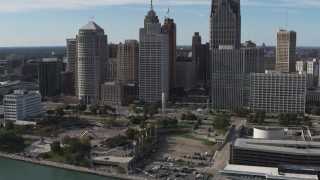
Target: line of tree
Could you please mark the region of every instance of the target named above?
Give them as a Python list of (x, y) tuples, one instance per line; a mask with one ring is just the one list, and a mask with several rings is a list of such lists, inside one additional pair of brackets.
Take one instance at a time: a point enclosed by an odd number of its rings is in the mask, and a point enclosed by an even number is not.
[(302, 123), (308, 126), (312, 126), (312, 122), (310, 121), (311, 119), (307, 116), (306, 116), (302, 113), (279, 113), (278, 116), (279, 124), (282, 125), (302, 125)]
[(190, 112), (186, 113), (188, 114), (182, 114), (180, 118), (182, 120), (188, 120), (192, 121), (192, 122), (197, 120), (197, 116), (194, 114)]
[(255, 110), (254, 113), (251, 113), (247, 115), (247, 121), (251, 123), (263, 124), (265, 121), (266, 114), (264, 110)]
[(215, 129), (225, 129), (230, 126), (231, 120), (230, 116), (229, 116), (225, 114), (220, 114), (216, 116), (213, 120), (213, 124), (212, 124)]
[[(64, 156), (66, 163), (69, 164), (76, 165), (85, 166), (89, 165), (85, 158), (85, 155), (88, 154), (91, 148), (90, 141), (91, 140), (87, 137), (79, 139), (75, 138), (70, 138), (69, 136), (65, 136), (62, 140), (61, 143), (58, 141), (53, 142), (50, 146), (52, 152), (61, 156)], [(62, 142), (63, 146), (61, 148), (61, 144)]]

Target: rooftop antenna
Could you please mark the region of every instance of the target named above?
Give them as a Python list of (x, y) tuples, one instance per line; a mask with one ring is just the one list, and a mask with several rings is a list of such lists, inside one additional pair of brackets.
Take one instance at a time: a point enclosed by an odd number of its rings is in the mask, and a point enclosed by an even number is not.
[(150, 10), (153, 10), (153, 0), (151, 0), (151, 3)]
[(170, 7), (168, 6), (167, 14), (167, 18), (170, 18)]
[(287, 10), (286, 11), (286, 29), (287, 27), (288, 15)]
[(89, 21), (92, 22), (94, 21), (94, 16), (89, 16)]

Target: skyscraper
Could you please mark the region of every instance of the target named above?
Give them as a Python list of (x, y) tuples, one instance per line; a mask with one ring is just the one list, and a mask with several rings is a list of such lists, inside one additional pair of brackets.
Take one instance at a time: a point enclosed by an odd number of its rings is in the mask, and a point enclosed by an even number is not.
[(169, 38), (169, 88), (176, 88), (176, 48), (176, 24), (175, 24), (173, 19), (167, 18), (166, 18), (162, 27), (162, 32), (163, 34), (167, 34)]
[(108, 77), (107, 73), (108, 65), (108, 44), (107, 35), (104, 34), (104, 30), (94, 22), (90, 21), (84, 26), (79, 30), (79, 33), (76, 38), (76, 76), (76, 94), (79, 100), (84, 103), (95, 103), (99, 102), (100, 96), (100, 86), (106, 81)]
[(292, 31), (288, 31), (281, 29), (280, 29), (277, 34), (277, 42), (276, 61), (276, 69), (277, 71), (286, 72), (295, 72), (296, 66), (296, 32)]
[(133, 84), (138, 85), (139, 81), (139, 44), (137, 40), (126, 40), (124, 44), (120, 43), (118, 47), (117, 64), (117, 81), (128, 84)]
[(75, 70), (76, 56), (76, 39), (74, 38), (70, 39), (65, 40), (67, 41), (67, 72), (73, 72), (74, 74)]
[(57, 58), (45, 58), (38, 62), (38, 74), (39, 88), (42, 98), (52, 98), (56, 97), (60, 95), (60, 67)]
[(195, 61), (196, 61), (196, 47), (197, 45), (201, 45), (201, 37), (199, 33), (200, 32), (195, 32), (193, 37), (192, 38), (192, 60)]
[(231, 45), (237, 49), (241, 47), (241, 25), (240, 4), (240, 0), (212, 0), (211, 14), (210, 19), (211, 47), (213, 49), (218, 49), (220, 45)]
[(151, 103), (161, 101), (162, 97), (162, 93), (166, 93), (166, 98), (168, 98), (169, 88), (169, 39), (167, 34), (161, 34), (161, 26), (152, 5), (152, 0), (150, 10), (145, 18), (144, 23), (144, 28), (140, 28), (140, 46), (139, 79), (139, 97), (140, 101), (144, 101), (147, 103)]
[(222, 109), (231, 109), (237, 107), (241, 107), (243, 104), (243, 88), (244, 66), (244, 55), (240, 48), (241, 29), (240, 0), (212, 0), (212, 6), (210, 20), (211, 59), (209, 62), (210, 69), (209, 70), (209, 80), (211, 80), (211, 99), (213, 108)]

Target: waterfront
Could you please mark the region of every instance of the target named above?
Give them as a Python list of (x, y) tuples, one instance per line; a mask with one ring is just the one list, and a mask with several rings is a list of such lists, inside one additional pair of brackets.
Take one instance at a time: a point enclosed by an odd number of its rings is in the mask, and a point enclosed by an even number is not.
[(96, 175), (78, 172), (74, 171), (51, 167), (41, 165), (14, 160), (6, 158), (0, 157), (0, 179), (13, 180), (44, 180), (42, 179), (49, 180), (104, 180), (116, 180), (113, 178), (105, 177)]

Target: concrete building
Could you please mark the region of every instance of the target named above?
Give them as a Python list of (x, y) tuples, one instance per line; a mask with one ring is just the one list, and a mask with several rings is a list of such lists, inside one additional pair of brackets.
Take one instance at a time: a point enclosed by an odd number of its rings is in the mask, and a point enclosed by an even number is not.
[(265, 61), (264, 62), (265, 70), (275, 70), (276, 68), (276, 56), (265, 56), (264, 59)]
[(211, 98), (212, 108), (219, 109), (232, 109), (238, 107), (243, 107), (243, 91), (244, 63), (244, 52), (240, 49), (235, 49), (231, 46), (220, 46), (220, 49), (215, 49), (211, 52), (213, 52), (213, 61), (211, 79), (212, 84), (211, 85)]
[(38, 61), (36, 60), (30, 60), (28, 61), (27, 62), (27, 76), (31, 77), (38, 78)]
[(61, 94), (66, 95), (70, 95), (74, 96), (75, 95), (74, 82), (74, 73), (72, 72), (61, 72), (60, 75), (60, 84)]
[(74, 73), (76, 69), (75, 64), (76, 66), (76, 39), (74, 38), (70, 39), (67, 39), (67, 58), (66, 56), (67, 62), (67, 72), (72, 72)]
[(139, 57), (140, 55), (139, 70), (139, 100), (147, 103), (151, 103), (161, 101), (162, 97), (162, 93), (166, 93), (166, 98), (168, 98), (169, 90), (169, 39), (167, 34), (161, 34), (161, 25), (155, 11), (153, 9), (152, 3), (150, 10), (145, 18), (144, 23), (144, 28), (140, 28), (140, 50)]
[(117, 58), (118, 48), (118, 44), (112, 44), (112, 43), (108, 45), (109, 53), (109, 58)]
[(195, 47), (195, 51), (193, 55), (194, 59), (194, 60), (196, 63), (196, 78), (198, 82), (206, 82), (208, 79), (208, 67), (210, 51), (209, 50), (210, 44), (208, 43), (204, 44), (197, 44)]
[(75, 83), (76, 87), (76, 94), (78, 98), (81, 102), (90, 104), (93, 103), (98, 103), (100, 99), (100, 95), (101, 85), (107, 80), (108, 76), (108, 55), (109, 57), (108, 48), (108, 42), (107, 35), (104, 34), (104, 30), (94, 22), (90, 21), (84, 26), (79, 30), (79, 33), (76, 38), (77, 43), (76, 56), (76, 75), (75, 73), (76, 81)]
[(169, 89), (176, 88), (176, 65), (176, 57), (177, 57), (176, 53), (177, 49), (176, 38), (177, 37), (176, 30), (177, 29), (173, 19), (167, 18), (166, 18), (162, 27), (162, 32), (163, 34), (167, 34), (169, 39), (168, 38), (169, 46)]
[(133, 102), (133, 100), (137, 99), (138, 93), (138, 86), (125, 84), (114, 82), (107, 82), (101, 85), (101, 103), (105, 105), (114, 106), (121, 106), (126, 105)]
[(27, 92), (29, 91), (21, 90), (15, 90), (13, 94), (7, 95), (5, 95), (3, 100), (4, 108), (4, 117), (5, 121), (30, 120), (29, 119), (41, 117), (42, 113), (41, 108), (41, 96), (39, 92), (33, 91)]
[(277, 34), (277, 41), (276, 60), (276, 69), (277, 71), (286, 72), (295, 72), (296, 66), (296, 36), (297, 38), (296, 32), (292, 31), (288, 31), (283, 29), (280, 29)]
[(307, 61), (307, 88), (311, 89), (314, 88), (318, 87), (319, 83), (319, 70), (320, 72), (319, 65), (319, 61), (318, 61), (315, 59), (314, 59), (310, 61)]
[(192, 38), (192, 60), (194, 61), (198, 60), (196, 58), (196, 46), (200, 45), (202, 44), (202, 40), (200, 35), (199, 32), (195, 32), (193, 37)]
[(318, 178), (316, 174), (317, 174), (319, 170), (317, 167), (303, 166), (295, 166), (295, 168), (291, 168), (291, 166), (284, 166), (290, 168), (284, 168), (286, 169), (279, 167), (280, 168), (270, 167), (250, 166), (244, 165), (228, 164), (220, 171), (221, 175), (226, 178), (234, 179), (250, 179), (273, 180), (317, 180)]
[(24, 64), (24, 57), (22, 55), (18, 55), (12, 54), (8, 56), (6, 56), (6, 73), (9, 75), (14, 75), (21, 76)]
[(51, 98), (55, 98), (59, 96), (60, 96), (61, 91), (60, 90), (60, 68), (58, 60), (55, 58), (45, 58), (38, 62), (38, 73), (39, 91), (43, 99)]
[(277, 167), (281, 164), (295, 165), (316, 166), (320, 166), (320, 146), (318, 142), (307, 141), (285, 140), (273, 140), (253, 139), (249, 139), (237, 138), (231, 147), (230, 153), (230, 164), (250, 165), (254, 166), (258, 166)]
[(261, 73), (265, 72), (264, 57), (264, 49), (255, 47), (255, 44), (253, 47), (252, 43), (250, 46), (246, 46), (241, 49), (243, 51), (245, 63), (245, 73), (248, 74), (253, 72), (257, 73)]
[(266, 73), (252, 73), (250, 76), (250, 108), (253, 110), (258, 110), (256, 109), (264, 110), (271, 113), (288, 112), (305, 112), (306, 96), (306, 73), (283, 73), (276, 71), (266, 71)]
[(196, 83), (196, 77), (194, 76), (196, 69), (196, 62), (191, 59), (182, 56), (178, 56), (176, 62), (177, 81), (177, 87), (179, 88), (181, 87), (185, 89), (186, 90), (192, 88)]
[(316, 108), (320, 108), (320, 89), (318, 88), (314, 89), (311, 89), (307, 90), (306, 97), (306, 111), (310, 113), (313, 108), (316, 107)]
[(241, 48), (241, 25), (240, 4), (240, 0), (224, 0), (222, 1), (212, 0), (212, 3), (210, 19), (210, 25), (211, 49), (218, 49), (220, 45), (230, 45), (237, 49)]
[(307, 72), (307, 61), (301, 60), (300, 61), (296, 61), (296, 71), (299, 72)]
[(109, 58), (108, 61), (108, 81), (116, 81), (117, 77), (117, 58)]
[(139, 83), (139, 44), (137, 40), (126, 40), (124, 44), (120, 43), (118, 47), (117, 62), (117, 81), (127, 84), (133, 84), (138, 85)]

